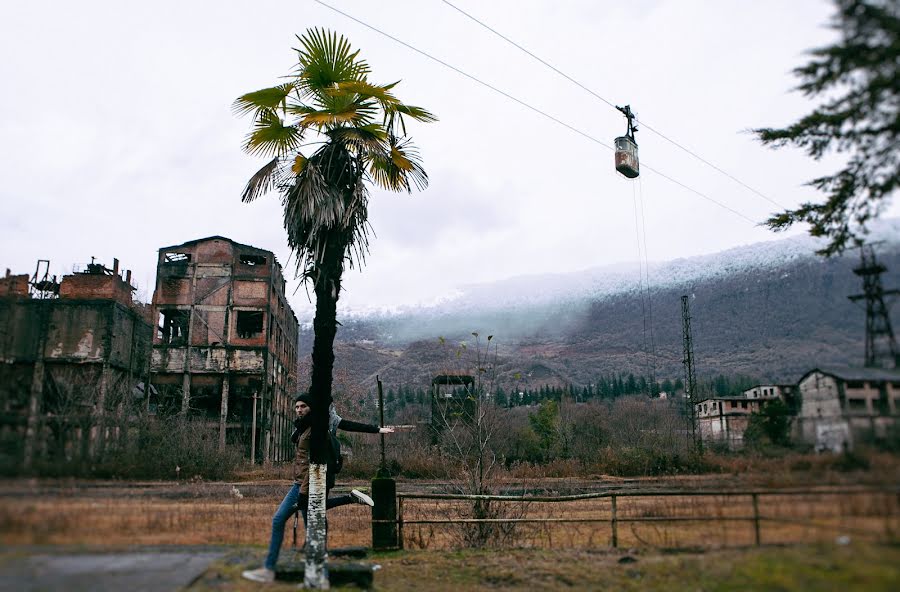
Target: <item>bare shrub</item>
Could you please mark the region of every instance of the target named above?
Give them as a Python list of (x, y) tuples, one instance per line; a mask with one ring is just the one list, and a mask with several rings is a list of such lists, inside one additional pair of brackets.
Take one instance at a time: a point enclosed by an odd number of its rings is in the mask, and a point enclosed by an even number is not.
[(231, 478), (242, 461), (241, 453), (235, 448), (229, 446), (222, 453), (218, 449), (218, 427), (207, 426), (206, 422), (179, 417), (168, 418), (164, 421), (151, 417), (136, 417), (124, 427), (118, 428), (124, 433), (114, 446), (109, 446), (100, 454), (89, 462), (66, 461), (63, 457), (55, 459), (44, 457), (35, 462), (34, 471), (41, 476), (74, 476), (83, 477), (149, 479), (190, 479), (196, 477), (215, 480)]

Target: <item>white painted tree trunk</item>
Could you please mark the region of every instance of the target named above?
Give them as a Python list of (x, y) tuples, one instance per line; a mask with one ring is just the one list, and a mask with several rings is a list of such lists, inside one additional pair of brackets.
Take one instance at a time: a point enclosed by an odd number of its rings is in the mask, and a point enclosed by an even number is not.
[(329, 580), (326, 567), (327, 555), (326, 498), (327, 464), (309, 464), (309, 497), (307, 517), (306, 546), (306, 559), (304, 581), (304, 587), (311, 589), (329, 589)]

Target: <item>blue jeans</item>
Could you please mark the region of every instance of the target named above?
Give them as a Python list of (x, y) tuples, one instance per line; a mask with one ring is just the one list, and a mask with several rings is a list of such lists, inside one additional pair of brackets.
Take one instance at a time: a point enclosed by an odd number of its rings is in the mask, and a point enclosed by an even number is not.
[[(308, 495), (300, 493), (300, 486), (295, 483), (290, 488), (273, 516), (271, 537), (268, 553), (263, 566), (274, 571), (279, 555), (284, 536), (285, 524), (299, 510), (303, 519), (305, 528), (306, 523), (308, 502)], [(354, 498), (349, 495), (342, 495), (326, 499), (326, 510), (338, 506), (354, 503)]]

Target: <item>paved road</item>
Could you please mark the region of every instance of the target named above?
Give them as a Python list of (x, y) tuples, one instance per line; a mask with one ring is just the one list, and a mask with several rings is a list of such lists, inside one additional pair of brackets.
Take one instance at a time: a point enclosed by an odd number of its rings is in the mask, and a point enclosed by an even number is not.
[(0, 592), (30, 592), (64, 590), (74, 592), (167, 592), (177, 590), (188, 585), (204, 572), (211, 562), (223, 556), (224, 552), (145, 551), (135, 552), (52, 554), (44, 551), (6, 550), (0, 565)]

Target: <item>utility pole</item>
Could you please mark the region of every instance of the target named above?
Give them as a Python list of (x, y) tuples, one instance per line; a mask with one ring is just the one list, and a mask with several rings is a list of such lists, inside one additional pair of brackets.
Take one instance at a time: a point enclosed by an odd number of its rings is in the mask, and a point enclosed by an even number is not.
[(696, 446), (697, 442), (696, 411), (695, 406), (697, 399), (696, 377), (695, 373), (690, 311), (688, 294), (681, 297), (683, 336), (683, 361), (685, 380), (684, 379), (685, 395), (686, 401), (689, 407), (689, 416), (691, 424), (692, 438)]
[(900, 368), (900, 355), (884, 296), (894, 296), (900, 294), (900, 290), (896, 289), (884, 290), (880, 276), (888, 270), (884, 265), (878, 262), (872, 245), (860, 244), (861, 264), (852, 271), (863, 279), (863, 293), (849, 296), (853, 303), (864, 299), (866, 315), (865, 367), (889, 367)]

